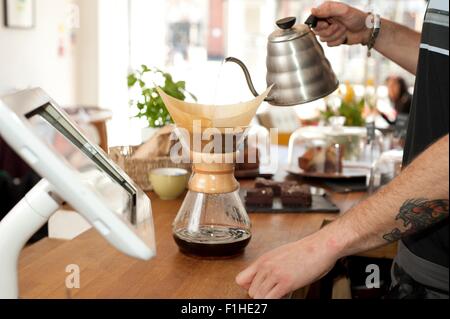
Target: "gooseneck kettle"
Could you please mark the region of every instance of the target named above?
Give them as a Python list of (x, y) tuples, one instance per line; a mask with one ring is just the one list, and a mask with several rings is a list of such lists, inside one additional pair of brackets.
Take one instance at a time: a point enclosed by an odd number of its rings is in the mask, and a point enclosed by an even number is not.
[[(265, 101), (275, 106), (291, 106), (313, 101), (328, 95), (336, 90), (339, 83), (328, 60), (325, 56), (322, 48), (311, 29), (317, 24), (317, 17), (311, 16), (302, 24), (296, 24), (296, 17), (287, 17), (276, 22), (278, 29), (268, 36), (267, 55), (267, 86), (275, 85)], [(255, 97), (259, 95), (254, 87), (249, 71), (243, 62), (233, 57), (228, 57), (224, 61), (237, 63), (243, 70), (250, 90)]]

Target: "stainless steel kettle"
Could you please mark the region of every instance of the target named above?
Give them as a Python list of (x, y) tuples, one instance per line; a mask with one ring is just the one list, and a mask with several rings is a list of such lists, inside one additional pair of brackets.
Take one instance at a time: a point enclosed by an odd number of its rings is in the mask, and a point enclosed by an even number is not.
[[(325, 56), (322, 48), (311, 29), (316, 25), (318, 18), (311, 16), (302, 24), (295, 25), (296, 17), (288, 17), (275, 22), (279, 28), (268, 37), (267, 58), (267, 86), (274, 84), (274, 87), (265, 101), (277, 106), (291, 106), (309, 102), (327, 96), (337, 89), (339, 83), (328, 60)], [(244, 71), (249, 88), (254, 96), (259, 96), (253, 84), (248, 70), (244, 63), (235, 57), (228, 57), (224, 61), (237, 63)]]

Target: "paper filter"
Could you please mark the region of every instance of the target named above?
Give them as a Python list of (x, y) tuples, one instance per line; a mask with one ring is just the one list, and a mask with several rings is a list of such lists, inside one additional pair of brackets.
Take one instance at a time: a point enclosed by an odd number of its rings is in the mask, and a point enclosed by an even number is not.
[(248, 127), (258, 108), (270, 92), (272, 85), (265, 92), (254, 99), (249, 101), (235, 104), (221, 105), (209, 105), (186, 102), (172, 97), (165, 93), (162, 89), (158, 88), (157, 89), (176, 125), (184, 128), (192, 132), (194, 121), (200, 121), (200, 125), (201, 129), (212, 128), (225, 128)]

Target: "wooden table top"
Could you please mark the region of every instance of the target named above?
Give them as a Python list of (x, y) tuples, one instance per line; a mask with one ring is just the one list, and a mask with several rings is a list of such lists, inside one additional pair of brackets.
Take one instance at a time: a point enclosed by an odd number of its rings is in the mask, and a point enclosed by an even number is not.
[[(71, 241), (63, 241), (51, 239), (45, 239), (25, 249), (22, 253), (19, 264), (20, 297), (25, 298), (200, 298), (247, 298), (247, 293), (235, 284), (235, 276), (249, 265), (260, 255), (276, 247), (302, 238), (318, 230), (324, 219), (335, 219), (337, 214), (308, 213), (304, 214), (249, 214), (252, 222), (252, 238), (243, 255), (229, 259), (208, 260), (189, 257), (180, 253), (172, 237), (171, 225), (182, 202), (182, 198), (174, 201), (162, 201), (150, 192), (153, 210), (157, 247), (157, 256), (146, 262), (127, 257), (107, 243), (95, 230), (88, 231)], [(331, 198), (343, 213), (363, 197), (363, 193), (337, 194), (330, 193)], [(74, 263), (80, 267), (80, 289), (67, 290), (64, 285), (67, 276), (66, 267)], [(241, 185), (250, 187), (251, 181), (242, 181)]]

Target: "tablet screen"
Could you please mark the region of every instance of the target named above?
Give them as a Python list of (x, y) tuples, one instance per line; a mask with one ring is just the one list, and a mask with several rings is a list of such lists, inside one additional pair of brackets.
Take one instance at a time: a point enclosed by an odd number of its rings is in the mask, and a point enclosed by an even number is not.
[(26, 115), (34, 130), (63, 161), (79, 173), (80, 178), (86, 186), (98, 195), (109, 209), (113, 211), (135, 229), (137, 234), (148, 244), (154, 248), (154, 236), (150, 202), (148, 198), (119, 167), (110, 160), (100, 147), (91, 143), (70, 120), (67, 115), (51, 104), (47, 104)]

